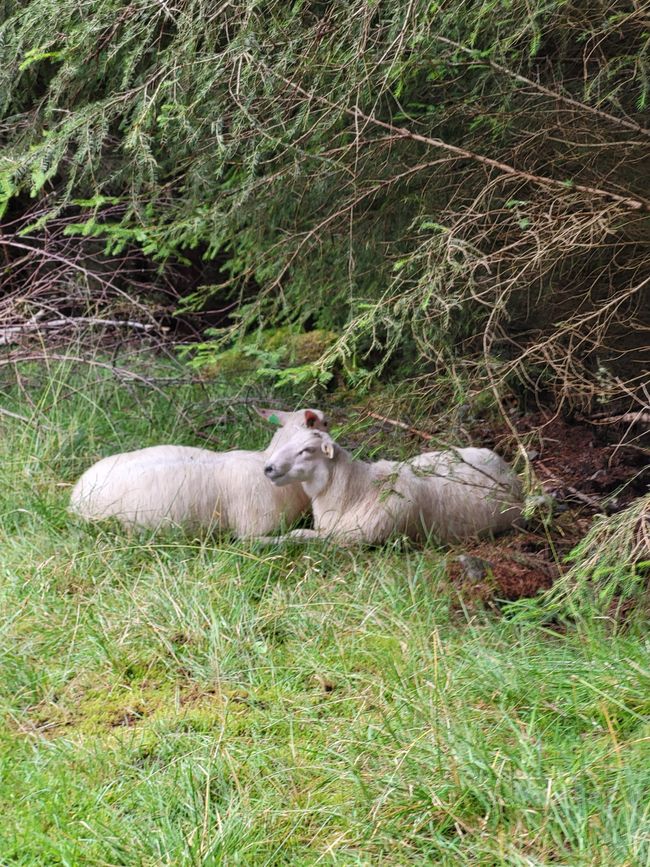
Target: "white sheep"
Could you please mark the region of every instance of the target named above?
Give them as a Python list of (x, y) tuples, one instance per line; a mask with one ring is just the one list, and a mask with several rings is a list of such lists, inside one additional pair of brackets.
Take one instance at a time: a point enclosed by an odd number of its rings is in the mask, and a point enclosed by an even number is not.
[(160, 445), (107, 457), (94, 464), (82, 475), (73, 488), (70, 505), (72, 512), (89, 521), (116, 518), (123, 526), (156, 529), (168, 526), (178, 526), (188, 530), (229, 530), (240, 538), (268, 533), (295, 521), (309, 506), (308, 498), (299, 485), (280, 489), (264, 478), (263, 469), (270, 455), (299, 429), (327, 429), (327, 421), (320, 410), (307, 409), (292, 413), (269, 410), (256, 410), (263, 418), (280, 425), (266, 450), (257, 452), (240, 450), (218, 452), (186, 446)]
[(451, 542), (475, 536), (497, 533), (512, 528), (522, 511), (521, 485), (513, 471), (495, 452), (482, 448), (457, 448), (446, 451), (425, 453), (405, 462), (383, 461), (372, 463), (356, 460), (327, 434), (310, 431), (296, 431), (290, 439), (272, 452), (263, 472), (273, 483), (281, 487), (299, 483), (312, 502), (314, 530), (295, 530), (285, 536), (260, 540), (265, 542), (328, 537), (342, 544), (360, 543), (379, 544), (394, 535), (405, 535), (417, 541), (433, 537), (442, 542)]

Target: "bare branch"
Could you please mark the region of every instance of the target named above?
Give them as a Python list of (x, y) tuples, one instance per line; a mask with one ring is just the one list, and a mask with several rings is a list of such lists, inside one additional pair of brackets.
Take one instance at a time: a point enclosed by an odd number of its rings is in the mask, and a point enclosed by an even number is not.
[(630, 196), (623, 196), (611, 191), (572, 182), (567, 182), (526, 172), (502, 162), (464, 149), (440, 139), (422, 135), (405, 128), (378, 119), (363, 112), (357, 106), (353, 109), (339, 106), (324, 97), (314, 93), (310, 93), (294, 82), (286, 78), (264, 64), (265, 71), (279, 78), (290, 87), (307, 98), (325, 104), (334, 109), (341, 110), (348, 115), (387, 130), (398, 137), (405, 138), (445, 150), (461, 158), (472, 160), (496, 169), (502, 173), (523, 179), (538, 186), (560, 189), (566, 193), (574, 190), (593, 196), (604, 197), (635, 210), (650, 210), (650, 202)]
[(38, 321), (31, 320), (25, 323), (0, 326), (0, 345), (7, 345), (15, 342), (17, 338), (24, 334), (42, 330), (55, 330), (70, 327), (79, 327), (87, 325), (124, 328), (149, 332), (154, 330), (157, 326), (150, 324), (145, 324), (131, 320), (103, 319), (99, 318), (78, 316), (80, 317), (68, 317), (61, 319)]
[(478, 56), (478, 51), (435, 33), (434, 38), (438, 41), (468, 54), (477, 63), (489, 66), (511, 77), (520, 82), (530, 86), (541, 93), (551, 98), (568, 104), (582, 111), (593, 114), (617, 125), (623, 126), (650, 138), (650, 129), (645, 128), (631, 120), (614, 116), (609, 113), (552, 90), (490, 59)]

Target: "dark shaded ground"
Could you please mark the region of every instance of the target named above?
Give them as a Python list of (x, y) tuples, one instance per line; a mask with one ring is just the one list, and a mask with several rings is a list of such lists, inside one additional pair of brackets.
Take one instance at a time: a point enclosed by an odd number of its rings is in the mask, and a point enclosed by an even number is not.
[[(635, 499), (648, 493), (650, 481), (650, 442), (647, 413), (636, 424), (622, 418), (620, 422), (605, 421), (601, 418), (573, 420), (541, 411), (522, 414), (513, 409), (510, 421), (526, 449), (536, 478), (553, 509), (552, 518), (547, 508), (529, 521), (526, 529), (506, 534), (492, 541), (469, 543), (450, 551), (448, 573), (464, 597), (482, 601), (513, 600), (532, 596), (552, 585), (553, 581), (567, 569), (565, 558), (586, 534), (597, 514), (612, 514), (629, 506)], [(364, 431), (365, 443), (376, 438), (379, 451), (383, 451), (381, 438), (391, 431), (400, 439), (411, 438), (421, 451), (439, 447), (437, 439), (429, 444), (428, 439), (434, 429), (443, 441), (447, 422), (430, 419), (413, 428), (400, 420), (365, 411), (370, 424)], [(466, 443), (493, 449), (510, 461), (516, 458), (517, 446), (511, 426), (502, 420), (476, 418), (460, 430)]]
[(566, 504), (573, 503), (589, 506), (594, 511), (603, 510), (609, 513), (620, 510), (637, 497), (647, 492), (649, 479), (648, 472), (649, 456), (647, 432), (641, 425), (584, 423), (569, 422), (560, 418), (546, 420), (542, 417), (527, 415), (516, 422), (517, 431), (523, 435), (534, 432), (531, 452), (537, 452), (532, 461), (535, 472), (546, 490)]
[[(528, 529), (464, 547), (458, 555), (450, 557), (449, 575), (464, 595), (485, 600), (513, 600), (531, 596), (549, 587), (565, 568), (564, 558), (587, 532), (596, 514), (610, 514), (626, 507), (637, 497), (647, 493), (650, 476), (646, 433), (639, 426), (578, 423), (540, 414), (530, 414), (513, 420), (518, 433), (526, 442), (534, 471), (544, 490), (556, 502), (553, 520), (532, 522)], [(471, 431), (473, 440), (507, 455), (512, 446), (512, 435), (507, 426), (495, 426), (479, 423)], [(464, 555), (487, 561), (482, 570), (480, 562), (458, 560)]]

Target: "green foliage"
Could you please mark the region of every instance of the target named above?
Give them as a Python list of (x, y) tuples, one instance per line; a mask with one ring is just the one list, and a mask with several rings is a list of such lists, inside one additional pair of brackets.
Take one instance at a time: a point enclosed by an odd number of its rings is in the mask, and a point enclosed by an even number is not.
[(259, 331), (245, 337), (229, 349), (223, 349), (222, 344), (228, 341), (228, 334), (215, 329), (207, 329), (205, 333), (209, 341), (191, 344), (180, 353), (189, 357), (191, 366), (201, 369), (208, 376), (226, 374), (241, 381), (265, 381), (277, 388), (327, 384), (332, 374), (319, 363), (321, 358), (336, 340), (336, 333), (324, 330), (298, 332), (295, 328), (286, 327)]
[[(649, 134), (644, 126), (649, 76), (647, 23), (641, 5), (621, 0), (546, 2), (488, 2), (404, 3), (400, 0), (216, 4), (187, 0), (174, 7), (142, 0), (93, 0), (81, 11), (74, 0), (4, 1), (0, 36), (0, 210), (12, 196), (48, 197), (57, 211), (80, 215), (67, 232), (106, 239), (106, 250), (115, 255), (134, 245), (156, 262), (188, 263), (189, 250), (220, 262), (225, 280), (195, 291), (188, 302), (196, 307), (213, 294), (237, 302), (230, 325), (238, 334), (280, 323), (337, 330), (345, 337), (320, 363), (323, 371), (339, 359), (357, 358), (354, 368), (379, 372), (391, 357), (414, 351), (430, 370), (493, 353), (492, 343), (523, 333), (542, 337), (511, 366), (525, 377), (525, 364), (548, 364), (558, 381), (572, 373), (571, 390), (580, 398), (595, 351), (643, 306), (634, 286), (648, 237), (647, 176), (641, 168)], [(592, 348), (567, 360), (567, 334), (554, 335), (554, 324), (579, 293), (595, 316), (571, 319), (576, 343)], [(604, 288), (606, 302), (623, 292), (626, 302), (613, 308), (591, 294), (594, 285)], [(119, 199), (119, 214), (106, 210)]]
[(527, 604), (522, 605), (526, 616), (531, 613), (533, 617), (547, 618), (550, 614), (564, 618), (591, 618), (596, 613), (603, 617), (617, 617), (620, 611), (638, 604), (647, 611), (648, 597), (648, 581), (650, 574), (649, 541), (650, 513), (650, 494), (639, 498), (624, 510), (612, 516), (600, 516), (568, 558), (569, 568), (532, 610)]

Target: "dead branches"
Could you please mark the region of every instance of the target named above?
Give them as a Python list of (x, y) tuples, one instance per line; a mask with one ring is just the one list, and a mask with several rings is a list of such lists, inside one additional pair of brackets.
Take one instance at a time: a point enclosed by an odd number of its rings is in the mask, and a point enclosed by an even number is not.
[[(145, 335), (149, 338), (163, 339), (168, 328), (159, 321), (168, 315), (170, 298), (175, 300), (175, 294), (155, 267), (137, 250), (130, 248), (118, 254), (106, 255), (103, 241), (68, 233), (73, 217), (51, 217), (47, 222), (47, 230), (38, 230), (38, 221), (48, 215), (48, 204), (45, 200), (18, 219), (4, 224), (0, 233), (0, 258), (3, 262), (0, 298), (0, 346), (39, 342), (68, 342), (73, 336), (83, 339), (92, 332), (95, 342), (100, 332), (103, 343), (116, 332)], [(117, 216), (108, 209), (106, 219)]]
[(500, 72), (552, 99), (563, 103), (581, 112), (594, 115), (614, 125), (622, 126), (644, 136), (650, 137), (650, 130), (627, 118), (618, 117), (560, 92), (552, 90), (539, 83), (528, 78), (492, 60), (481, 57), (477, 51), (436, 33), (434, 39), (469, 55), (474, 63), (487, 65)]
[(0, 325), (0, 346), (12, 344), (19, 342), (21, 337), (41, 331), (59, 331), (92, 327), (111, 328), (123, 328), (145, 332), (150, 332), (158, 327), (152, 323), (143, 323), (127, 319), (121, 320), (79, 316), (47, 320), (42, 320), (43, 310), (26, 322), (16, 324)]

